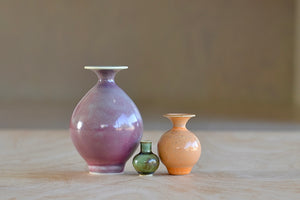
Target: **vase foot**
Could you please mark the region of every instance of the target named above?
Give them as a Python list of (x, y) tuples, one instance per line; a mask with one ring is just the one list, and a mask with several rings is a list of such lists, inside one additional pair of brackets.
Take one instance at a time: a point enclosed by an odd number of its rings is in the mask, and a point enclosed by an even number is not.
[(182, 168), (167, 168), (168, 171), (170, 175), (186, 175), (190, 173), (192, 169), (191, 167), (186, 167)]
[(138, 175), (143, 177), (146, 176), (153, 176), (153, 174), (140, 174)]
[(89, 173), (92, 174), (114, 174), (123, 173), (124, 167), (124, 165), (116, 165), (104, 166), (100, 166), (90, 165), (88, 166), (89, 170)]

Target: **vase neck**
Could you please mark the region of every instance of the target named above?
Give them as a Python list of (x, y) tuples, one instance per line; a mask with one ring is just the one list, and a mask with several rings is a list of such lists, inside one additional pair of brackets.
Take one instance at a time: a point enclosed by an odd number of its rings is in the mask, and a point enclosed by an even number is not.
[(179, 114), (175, 113), (169, 113), (171, 114), (167, 114), (163, 116), (166, 117), (171, 121), (173, 125), (173, 129), (186, 129), (186, 125), (187, 123), (190, 118), (196, 116), (192, 114), (183, 114), (177, 113)]
[(104, 82), (108, 82), (113, 83), (115, 82), (114, 77), (115, 79), (115, 76), (119, 70), (93, 70), (96, 74), (100, 83)]
[(140, 144), (141, 153), (151, 153), (152, 151), (152, 142), (150, 141), (141, 141)]
[(123, 69), (127, 69), (129, 67), (125, 66), (111, 66), (107, 67), (103, 66), (86, 66), (85, 69), (88, 69), (93, 71), (97, 76), (100, 83), (115, 83), (114, 79), (116, 74)]

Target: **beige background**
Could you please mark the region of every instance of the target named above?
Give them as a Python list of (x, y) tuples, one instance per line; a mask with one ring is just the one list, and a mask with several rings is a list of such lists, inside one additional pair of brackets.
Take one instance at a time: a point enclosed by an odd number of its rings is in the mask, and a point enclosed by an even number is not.
[(29, 124), (35, 126), (34, 122), (28, 123), (24, 118), (39, 118), (39, 124), (48, 125), (55, 118), (61, 126), (65, 126), (72, 110), (78, 101), (96, 81), (96, 76), (83, 69), (83, 65), (128, 65), (129, 69), (122, 72), (117, 76), (117, 82), (137, 104), (144, 116), (160, 116), (163, 112), (182, 111), (193, 112), (200, 115), (229, 117), (233, 116), (275, 118), (284, 119), (293, 117), (293, 99), (296, 90), (293, 84), (295, 80), (293, 63), (294, 47), (294, 30), (295, 2), (291, 0), (238, 0), (226, 1), (222, 0), (166, 1), (142, 1), (138, 0), (124, 1), (82, 1), (69, 0), (42, 1), (0, 0), (0, 64), (1, 68), (0, 79), (1, 127), (10, 127)]
[(294, 4), (294, 8), (295, 12), (294, 17), (295, 21), (294, 25), (294, 70), (293, 74), (294, 84), (293, 91), (294, 89), (294, 103), (298, 109), (299, 111), (300, 107), (300, 63), (300, 0), (296, 0)]

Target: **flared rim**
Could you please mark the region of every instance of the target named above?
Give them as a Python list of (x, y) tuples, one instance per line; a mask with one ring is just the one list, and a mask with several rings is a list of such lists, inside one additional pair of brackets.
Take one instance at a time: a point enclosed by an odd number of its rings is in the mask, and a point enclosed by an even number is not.
[(128, 69), (128, 66), (84, 66), (84, 69), (95, 70), (115, 70)]
[(196, 115), (195, 114), (187, 113), (169, 113), (162, 115), (165, 117), (195, 117)]
[(148, 144), (152, 143), (152, 141), (148, 140), (143, 140), (139, 142), (142, 144)]

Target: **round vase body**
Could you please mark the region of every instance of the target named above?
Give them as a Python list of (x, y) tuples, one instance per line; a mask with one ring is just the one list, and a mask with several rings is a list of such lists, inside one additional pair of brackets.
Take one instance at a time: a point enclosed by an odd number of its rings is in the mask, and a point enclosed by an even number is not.
[(159, 160), (158, 156), (153, 153), (152, 150), (152, 142), (148, 141), (142, 141), (141, 143), (140, 141), (141, 150), (139, 154), (135, 155), (132, 161), (132, 163), (136, 171), (141, 175), (151, 175), (158, 169), (159, 165)]
[(190, 118), (196, 116), (191, 114), (174, 114), (170, 113), (165, 115), (164, 116), (170, 119), (173, 123), (173, 128), (162, 135), (158, 143), (158, 151), (161, 161), (167, 168), (169, 174), (174, 175), (182, 175), (189, 174), (191, 171), (193, 166), (196, 164), (200, 157), (201, 153), (201, 147), (200, 142), (196, 136), (185, 127), (186, 123)]
[(70, 131), (72, 140), (77, 150), (87, 163), (89, 168), (90, 173), (118, 173), (123, 172), (125, 164), (137, 147), (141, 139), (143, 130), (143, 124), (141, 116), (135, 104), (122, 89), (117, 86), (114, 81), (114, 76), (119, 70), (128, 68), (126, 67), (86, 67), (84, 68), (93, 70), (97, 75), (99, 80), (95, 86), (83, 97), (74, 110), (72, 116), (70, 124)]

